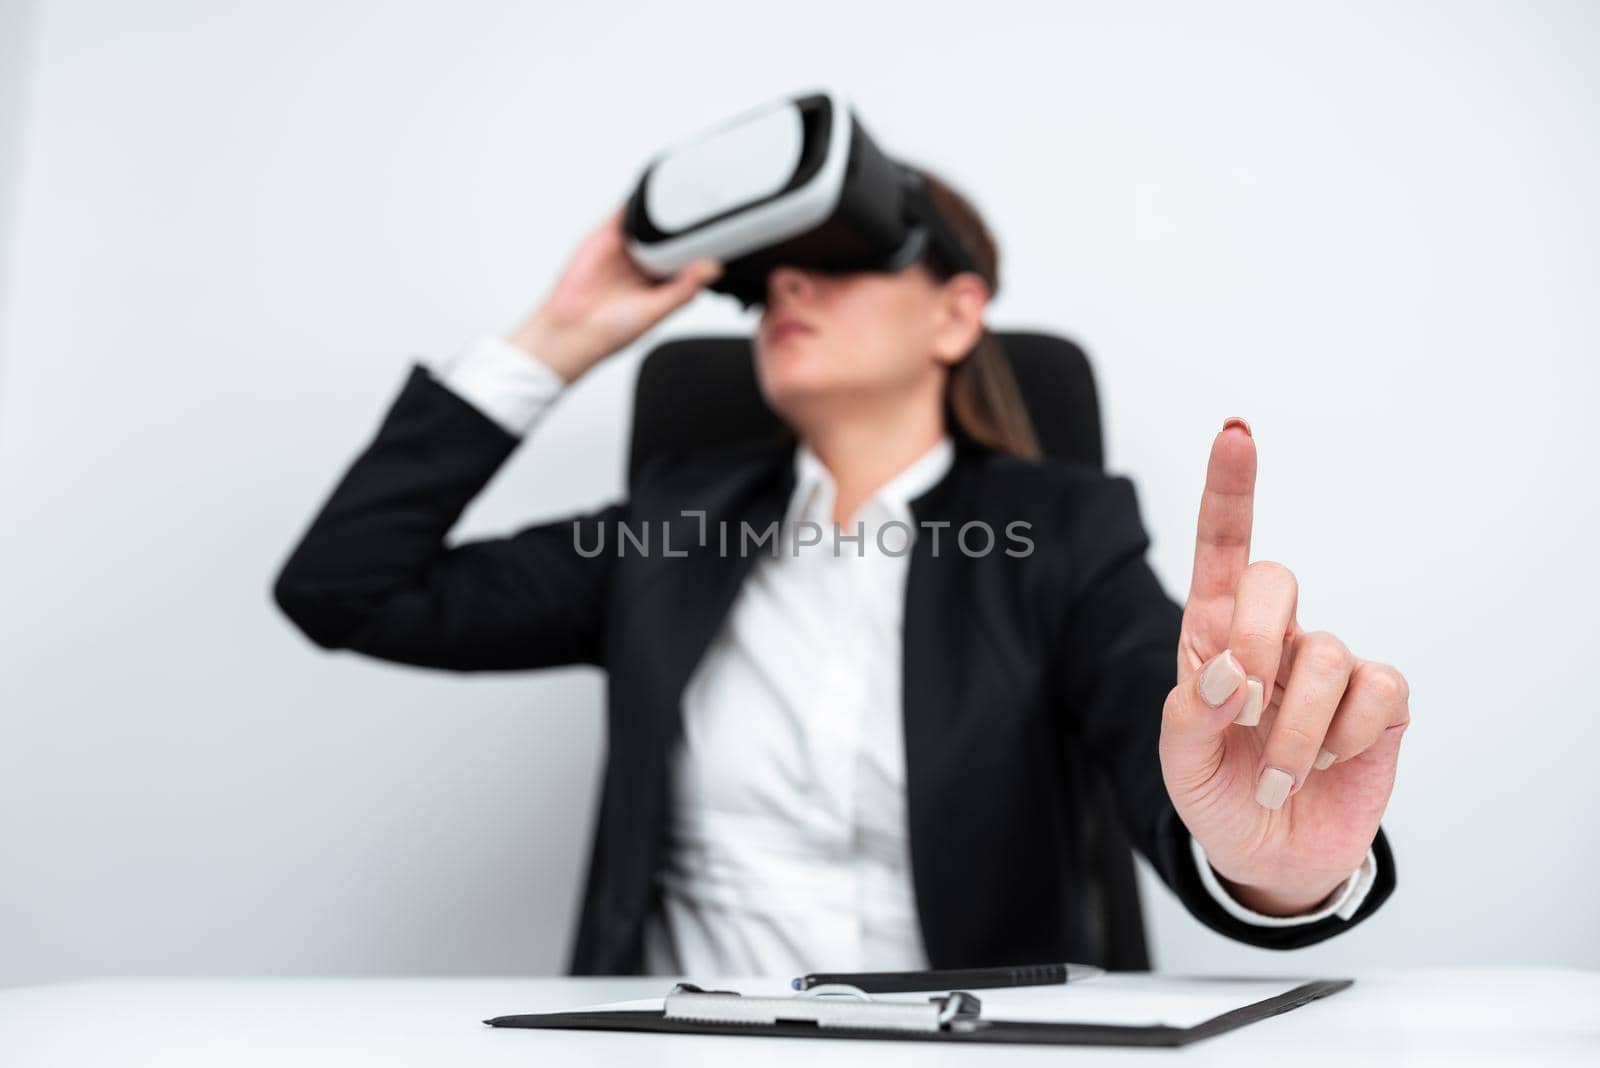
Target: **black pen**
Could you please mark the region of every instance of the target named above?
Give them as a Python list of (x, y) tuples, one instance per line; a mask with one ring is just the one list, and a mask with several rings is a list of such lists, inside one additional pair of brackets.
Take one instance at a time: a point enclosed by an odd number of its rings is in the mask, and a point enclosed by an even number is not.
[(866, 993), (895, 993), (958, 990), (1060, 984), (1087, 979), (1104, 973), (1104, 969), (1093, 965), (1062, 963), (984, 968), (935, 970), (915, 972), (815, 973), (793, 979), (791, 985), (795, 990), (808, 990), (822, 985), (841, 984), (855, 987)]

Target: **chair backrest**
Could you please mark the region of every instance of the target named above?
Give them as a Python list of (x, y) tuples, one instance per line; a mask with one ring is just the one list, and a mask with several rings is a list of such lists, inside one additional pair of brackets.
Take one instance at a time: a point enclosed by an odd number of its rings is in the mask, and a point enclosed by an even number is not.
[[(743, 443), (777, 436), (784, 429), (781, 419), (763, 402), (756, 379), (750, 336), (689, 336), (660, 344), (645, 356), (636, 382), (628, 467), (630, 485), (645, 460), (662, 451)], [(1131, 847), (1118, 821), (1110, 791), (1102, 776), (1074, 752), (1066, 758), (1076, 764), (1069, 778), (1077, 788), (1078, 850), (1072, 862), (1085, 892), (1084, 908), (1091, 941), (1084, 961), (1119, 970), (1145, 970), (1150, 964)], [(1088, 358), (1075, 343), (1047, 333), (996, 332), (1009, 360), (1045, 456), (1103, 465), (1102, 431), (1097, 394)]]
[[(668, 341), (656, 347), (645, 357), (637, 380), (628, 470), (630, 484), (644, 459), (664, 450), (739, 443), (778, 434), (783, 424), (762, 399), (757, 384), (749, 336), (697, 336)], [(1079, 347), (1063, 338), (1031, 332), (1002, 332), (997, 334), (1011, 362), (1045, 456), (1069, 458), (1098, 465), (1103, 463), (1101, 426), (1096, 391), (1088, 360)]]

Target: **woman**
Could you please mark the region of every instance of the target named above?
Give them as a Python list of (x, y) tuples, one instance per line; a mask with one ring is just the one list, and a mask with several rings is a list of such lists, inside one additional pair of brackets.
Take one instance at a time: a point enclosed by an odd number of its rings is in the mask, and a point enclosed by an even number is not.
[(617, 214), (588, 236), (547, 299), (508, 339), (484, 338), (446, 366), (415, 366), (372, 443), (353, 463), (279, 575), (274, 594), (285, 613), (319, 646), (451, 670), (514, 670), (581, 662), (609, 669), (607, 772), (572, 970), (579, 973), (769, 974), (1092, 959), (1072, 852), (1070, 757), (1084, 756), (1107, 774), (1130, 838), (1199, 921), (1247, 944), (1286, 949), (1322, 941), (1368, 916), (1394, 889), (1393, 860), (1380, 827), (1408, 714), (1406, 681), (1392, 667), (1354, 657), (1335, 636), (1299, 628), (1296, 579), (1282, 564), (1248, 561), (1256, 453), (1248, 425), (1230, 418), (1212, 444), (1187, 609), (1167, 599), (1143, 557), (1148, 544), (1130, 482), (1079, 465), (1041, 461), (1006, 361), (983, 324), (998, 281), (997, 248), (968, 201), (929, 174), (933, 203), (979, 269), (960, 272), (934, 259), (891, 273), (827, 275), (786, 267), (772, 270), (755, 350), (760, 388), (799, 442), (657, 459), (638, 474), (630, 499), (591, 514), (447, 547), (447, 531), (561, 389), (693, 298), (718, 268), (703, 262), (660, 284), (643, 277), (625, 256)]

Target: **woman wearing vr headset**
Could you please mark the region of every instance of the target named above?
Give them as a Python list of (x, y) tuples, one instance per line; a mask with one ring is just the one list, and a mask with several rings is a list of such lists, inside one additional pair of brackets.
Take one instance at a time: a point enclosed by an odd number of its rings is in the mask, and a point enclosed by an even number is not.
[[(947, 184), (922, 171), (940, 233), (917, 261), (891, 270), (827, 271), (778, 263), (767, 272), (755, 356), (762, 394), (796, 434), (789, 444), (661, 458), (639, 473), (629, 499), (587, 515), (448, 547), (443, 540), (458, 516), (562, 390), (694, 298), (720, 269), (704, 260), (656, 281), (628, 257), (620, 211), (589, 234), (544, 302), (508, 337), (488, 337), (438, 367), (415, 367), (374, 440), (350, 468), (278, 577), (277, 603), (320, 646), (452, 670), (509, 670), (591, 662), (610, 672), (608, 764), (572, 970), (579, 973), (769, 974), (1075, 961), (1139, 967), (1142, 962), (1090, 930), (1074, 813), (1086, 767), (1104, 774), (1126, 833), (1197, 920), (1258, 947), (1294, 948), (1327, 939), (1368, 917), (1395, 887), (1393, 859), (1380, 826), (1409, 714), (1403, 676), (1296, 621), (1297, 578), (1281, 564), (1248, 560), (1257, 450), (1248, 424), (1229, 418), (1211, 443), (1187, 607), (1169, 600), (1143, 557), (1148, 544), (1130, 482), (1081, 465), (1043, 460), (1006, 357), (984, 323), (999, 281), (997, 248), (978, 212)], [(827, 534), (741, 552), (737, 538), (777, 520)]]

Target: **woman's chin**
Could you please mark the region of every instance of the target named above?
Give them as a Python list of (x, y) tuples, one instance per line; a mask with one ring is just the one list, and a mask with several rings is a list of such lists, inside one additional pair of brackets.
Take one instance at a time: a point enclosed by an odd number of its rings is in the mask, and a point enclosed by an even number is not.
[(781, 345), (763, 353), (757, 369), (763, 393), (774, 408), (781, 410), (780, 406), (790, 403), (803, 403), (809, 399), (828, 392), (837, 385), (836, 378), (819, 354), (808, 350), (806, 345)]

